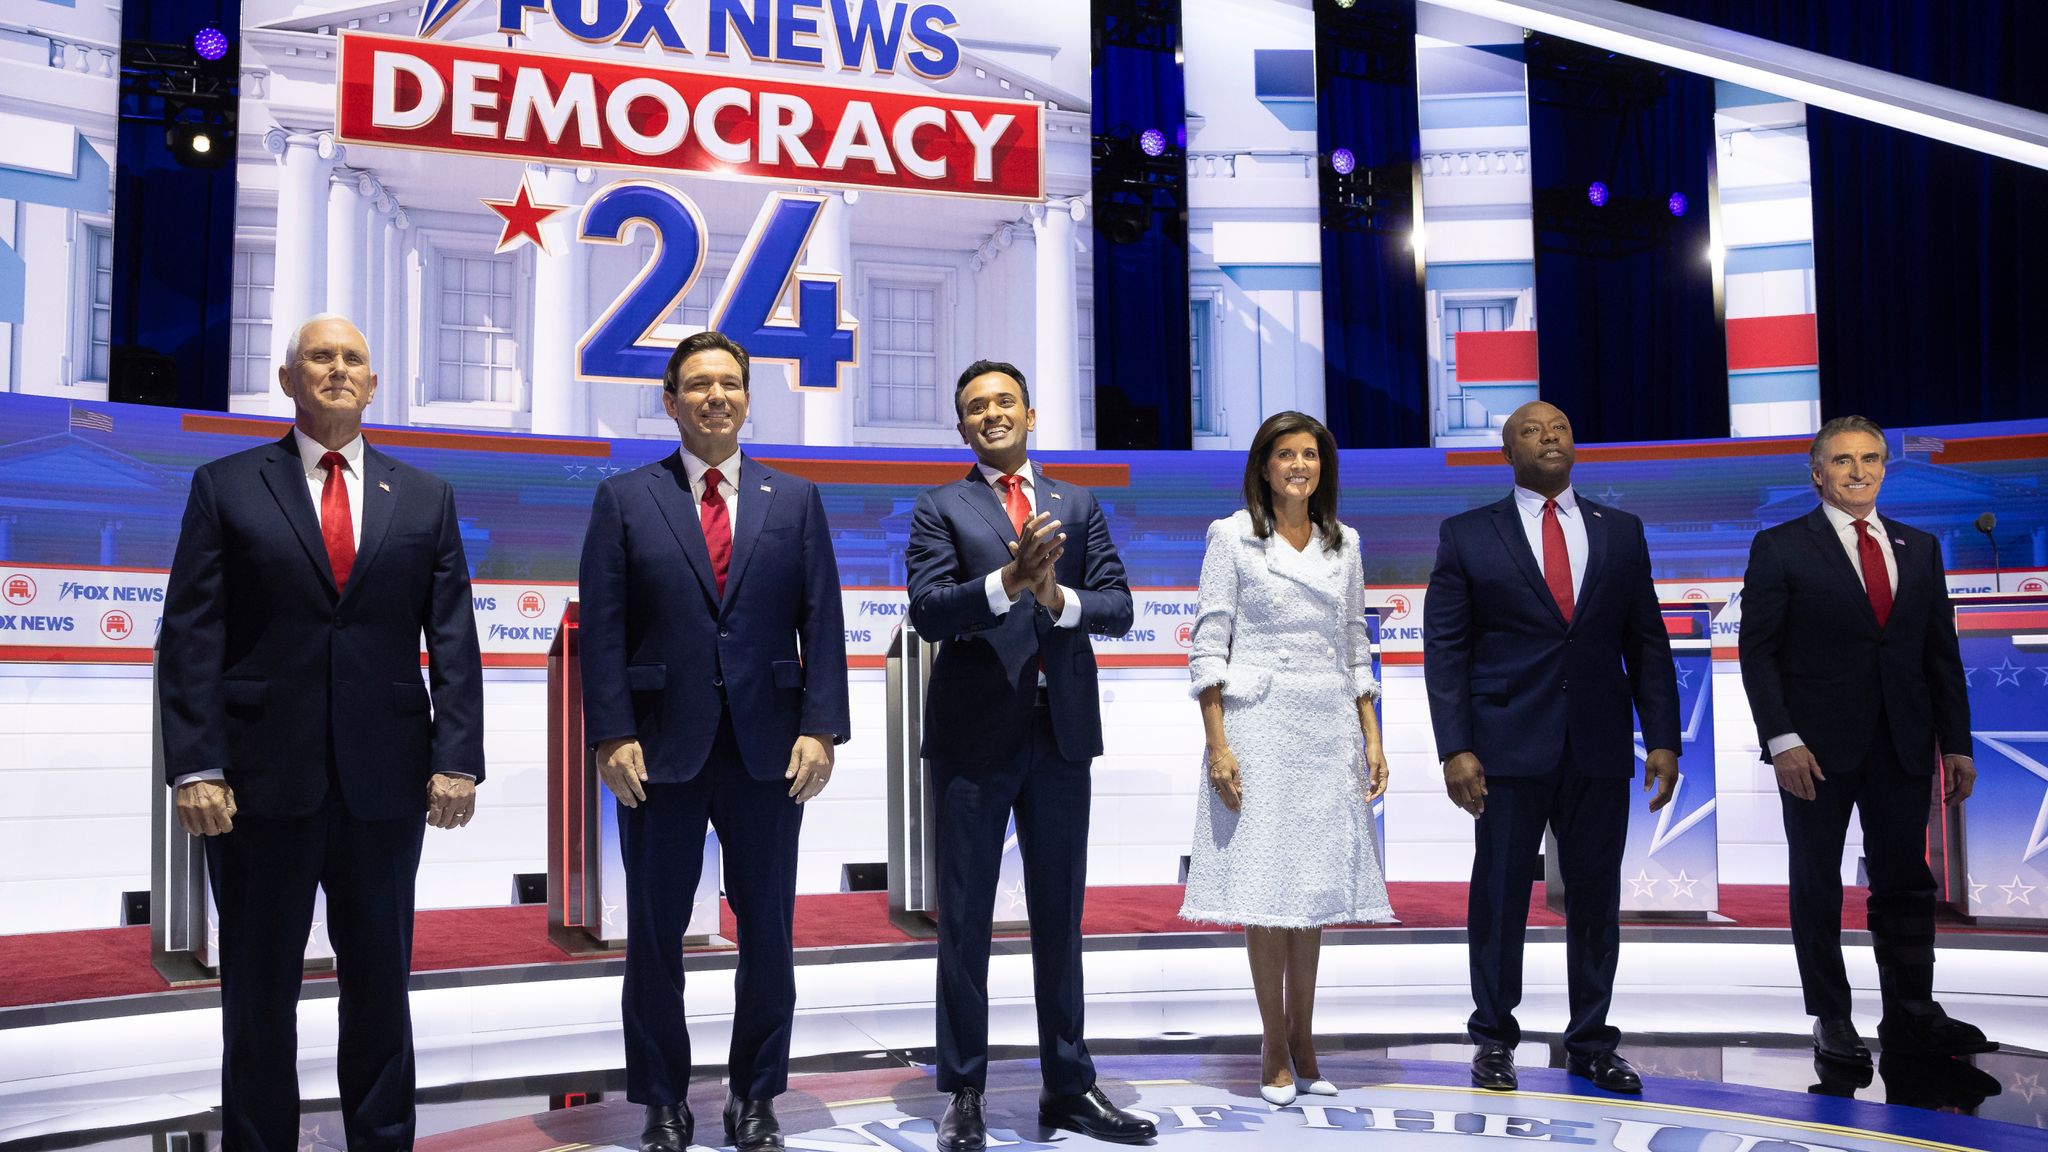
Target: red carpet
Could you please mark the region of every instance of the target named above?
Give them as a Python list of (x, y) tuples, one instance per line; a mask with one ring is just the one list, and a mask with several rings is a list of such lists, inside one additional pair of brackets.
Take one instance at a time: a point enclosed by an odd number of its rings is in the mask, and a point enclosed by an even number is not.
[[(0, 1007), (162, 992), (169, 988), (150, 964), (147, 926), (0, 937)], [(592, 957), (570, 958), (548, 939), (544, 905), (420, 912), (416, 921), (414, 970), (425, 971), (543, 963), (575, 963)], [(888, 922), (885, 892), (799, 896), (794, 939), (799, 949), (910, 942), (916, 939)], [(1088, 936), (1213, 931), (1178, 920), (1180, 886), (1098, 887), (1089, 891), (1083, 929)], [(1404, 928), (1463, 927), (1466, 913), (1466, 886), (1461, 883), (1390, 883), (1391, 900)], [(1720, 913), (1741, 928), (1784, 928), (1788, 922), (1786, 890), (1780, 886), (1724, 886), (1720, 888)], [(1864, 927), (1863, 891), (1845, 891), (1844, 927), (1856, 931)], [(1532, 889), (1530, 925), (1559, 926), (1563, 920), (1544, 906), (1540, 887)], [(721, 934), (730, 940), (736, 931), (729, 909), (722, 909)], [(1942, 931), (1971, 931), (1953, 924), (1943, 924)]]

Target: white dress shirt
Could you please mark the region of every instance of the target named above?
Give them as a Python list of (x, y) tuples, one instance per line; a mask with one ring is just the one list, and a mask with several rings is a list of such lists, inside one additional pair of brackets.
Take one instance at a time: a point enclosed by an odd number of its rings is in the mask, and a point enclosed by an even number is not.
[[(363, 518), (363, 464), (365, 445), (363, 437), (359, 434), (338, 450), (347, 465), (340, 473), (348, 502), (354, 547), (360, 549)], [(324, 514), (323, 499), (328, 471), (320, 465), (328, 449), (294, 426), (293, 436), (306, 476), (317, 520)]]
[(713, 464), (700, 460), (686, 448), (680, 452), (691, 492), (701, 520), (705, 486), (705, 473), (715, 467), (721, 474), (720, 491), (725, 498), (729, 531), (737, 524), (738, 482), (741, 454), (737, 449), (721, 463)]
[[(1588, 556), (1588, 536), (1583, 516), (1577, 505), (1575, 491), (1569, 486), (1556, 497), (1558, 519), (1564, 536), (1570, 572), (1570, 580), (1575, 604), (1580, 594)], [(1544, 560), (1543, 532), (1544, 508), (1547, 497), (1517, 485), (1513, 492), (1527, 540), (1540, 571)]]
[[(1847, 554), (1852, 569), (1868, 595), (1868, 586), (1864, 579), (1859, 543), (1858, 520), (1850, 514), (1824, 501), (1821, 508)], [(1869, 518), (1871, 535), (1877, 541), (1885, 564), (1890, 590), (1896, 595), (1898, 583), (1898, 569), (1892, 542), (1883, 523), (1874, 513)], [(1796, 732), (1779, 735), (1768, 740), (1766, 750), (1772, 758), (1804, 743)]]
[[(985, 581), (985, 591), (991, 612), (998, 616), (1006, 615), (1015, 602), (1004, 591), (1001, 568), (989, 573)], [(1055, 622), (1056, 627), (1072, 629), (1079, 626), (1081, 619), (1081, 606), (1078, 592), (1063, 585), (1058, 585), (1064, 605)], [(1034, 516), (1038, 513), (1038, 501), (1035, 489), (1035, 475), (1027, 459), (1016, 474), (1022, 479), (1021, 490)], [(1004, 492), (1000, 482), (1005, 474), (984, 464), (976, 463), (983, 480), (993, 489), (999, 506), (1004, 506)]]

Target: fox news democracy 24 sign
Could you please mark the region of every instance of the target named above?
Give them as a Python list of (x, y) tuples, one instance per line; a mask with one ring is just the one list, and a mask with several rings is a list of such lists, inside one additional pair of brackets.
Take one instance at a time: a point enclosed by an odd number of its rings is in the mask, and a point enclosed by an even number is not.
[[(703, 27), (685, 30), (667, 0), (495, 0), (499, 33), (513, 43), (528, 35), (529, 21), (548, 19), (576, 42), (625, 50), (615, 59), (430, 39), (480, 0), (434, 0), (423, 8), (417, 40), (341, 29), (335, 78), (336, 134), (344, 143), (591, 169), (628, 168), (658, 175), (896, 191), (997, 201), (1041, 201), (1045, 194), (1045, 109), (1036, 101), (969, 96), (933, 89), (962, 66), (957, 16), (947, 5), (876, 0), (708, 0)], [(787, 364), (796, 391), (837, 391), (841, 370), (859, 363), (858, 329), (839, 275), (803, 269), (806, 248), (825, 208), (824, 197), (792, 189), (768, 192), (705, 323), (742, 341), (757, 362)], [(712, 246), (703, 211), (684, 191), (655, 179), (627, 177), (600, 189), (575, 213), (573, 235), (580, 244), (623, 245), (637, 229), (651, 230), (656, 245), (645, 267), (577, 341), (573, 374), (584, 380), (644, 383), (658, 380), (675, 341), (656, 334), (699, 279)], [(570, 207), (539, 202), (522, 175), (504, 200), (484, 199), (504, 221), (499, 253), (529, 242), (547, 251), (542, 222)], [(852, 74), (847, 84), (787, 79), (769, 72), (649, 64), (650, 45), (668, 58), (722, 60), (739, 53), (755, 64), (793, 65)]]

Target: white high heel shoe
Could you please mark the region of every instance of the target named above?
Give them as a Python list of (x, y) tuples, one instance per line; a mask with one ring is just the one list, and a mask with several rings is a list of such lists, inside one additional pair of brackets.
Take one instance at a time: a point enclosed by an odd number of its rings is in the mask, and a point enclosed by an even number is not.
[(1297, 1087), (1291, 1083), (1279, 1086), (1261, 1085), (1260, 1092), (1262, 1098), (1268, 1103), (1276, 1107), (1284, 1107), (1294, 1102), (1297, 1096)]
[(1299, 1084), (1299, 1090), (1302, 1094), (1322, 1096), (1336, 1096), (1339, 1090), (1335, 1084), (1326, 1079), (1317, 1079), (1305, 1084)]

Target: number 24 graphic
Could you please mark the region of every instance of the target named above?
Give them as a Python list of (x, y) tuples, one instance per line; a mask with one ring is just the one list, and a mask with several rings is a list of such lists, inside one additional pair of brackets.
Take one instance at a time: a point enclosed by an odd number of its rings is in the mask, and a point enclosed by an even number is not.
[[(709, 316), (709, 327), (724, 332), (747, 349), (751, 360), (789, 364), (798, 391), (836, 390), (840, 366), (858, 363), (857, 321), (840, 316), (840, 282), (837, 276), (797, 271), (798, 262), (824, 208), (824, 196), (779, 192), (769, 195)], [(634, 382), (659, 381), (675, 344), (654, 339), (653, 333), (693, 287), (703, 267), (708, 230), (694, 202), (669, 187), (645, 181), (624, 180), (607, 187), (590, 201), (582, 213), (579, 238), (587, 243), (622, 244), (636, 225), (649, 228), (655, 236), (654, 256), (578, 343), (578, 375), (587, 379)], [(778, 319), (774, 310), (795, 280), (793, 316)]]

